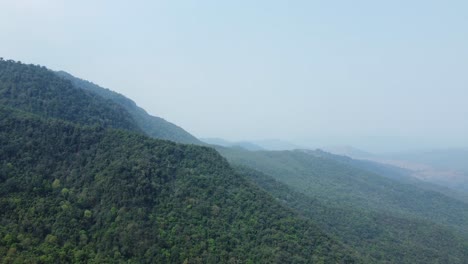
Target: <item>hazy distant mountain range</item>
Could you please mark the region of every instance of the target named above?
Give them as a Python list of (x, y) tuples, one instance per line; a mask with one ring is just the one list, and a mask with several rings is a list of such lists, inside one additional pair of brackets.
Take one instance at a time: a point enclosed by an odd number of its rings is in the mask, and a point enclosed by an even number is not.
[(382, 154), (374, 154), (351, 147), (335, 147), (331, 148), (324, 148), (329, 152), (358, 159), (370, 160), (385, 164), (391, 165), (406, 169), (411, 172), (411, 176), (429, 182), (445, 186), (462, 191), (468, 191), (468, 149), (446, 149), (425, 151)]
[(250, 141), (244, 141), (232, 142), (224, 139), (218, 138), (201, 138), (200, 140), (209, 144), (227, 147), (240, 147), (250, 151), (265, 150), (275, 151), (288, 150), (298, 149), (303, 148), (292, 143), (283, 140), (275, 139), (256, 140)]
[(219, 138), (201, 138), (200, 140), (206, 143), (211, 145), (215, 145), (227, 147), (237, 147), (252, 151), (263, 150), (265, 149), (261, 147), (260, 146), (250, 142), (246, 141), (233, 142), (229, 141)]

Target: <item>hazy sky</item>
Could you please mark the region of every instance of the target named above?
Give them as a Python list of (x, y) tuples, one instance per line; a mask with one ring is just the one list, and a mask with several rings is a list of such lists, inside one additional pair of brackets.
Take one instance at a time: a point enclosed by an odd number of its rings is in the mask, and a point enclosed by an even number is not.
[(128, 96), (149, 112), (179, 125), (198, 137), (220, 137), (232, 140), (278, 138), (309, 146), (338, 145), (347, 144), (373, 151), (381, 151), (418, 148), (468, 146), (468, 1), (437, 0), (343, 1), (240, 1), (198, 0), (186, 1), (0, 0), (0, 56), (29, 63), (40, 64), (55, 70), (63, 70)]

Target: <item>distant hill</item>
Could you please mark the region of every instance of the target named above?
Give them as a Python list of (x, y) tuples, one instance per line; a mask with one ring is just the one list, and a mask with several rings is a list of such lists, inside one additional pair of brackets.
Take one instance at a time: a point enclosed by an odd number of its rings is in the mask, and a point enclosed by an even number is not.
[(398, 216), (392, 214), (360, 209), (347, 206), (328, 206), (319, 200), (303, 194), (265, 174), (243, 166), (236, 166), (235, 168), (282, 203), (315, 222), (324, 230), (356, 249), (364, 257), (366, 262), (374, 263), (463, 263), (468, 257), (468, 240), (460, 237), (454, 231), (424, 220)]
[(400, 168), (406, 171), (409, 176), (427, 183), (435, 184), (449, 188), (461, 193), (462, 196), (468, 197), (468, 149), (450, 149), (396, 153), (380, 154), (378, 155), (370, 153), (351, 147), (330, 147), (325, 150), (335, 154), (348, 156), (356, 159), (367, 160)]
[(135, 102), (128, 98), (120, 94), (101, 87), (91, 82), (77, 78), (63, 71), (59, 71), (55, 73), (61, 77), (72, 82), (75, 86), (98, 95), (111, 101), (125, 108), (138, 125), (138, 127), (148, 135), (154, 138), (170, 140), (176, 142), (190, 144), (197, 144), (201, 146), (202, 142), (181, 128), (159, 117), (149, 115), (145, 110), (137, 106)]
[(461, 149), (438, 149), (426, 151), (395, 153), (385, 155), (384, 157), (404, 160), (431, 165), (438, 169), (455, 170), (466, 173), (468, 173), (468, 149), (459, 148)]
[(345, 156), (337, 155), (318, 150), (313, 151), (304, 151), (316, 155), (321, 156), (364, 170), (392, 179), (405, 184), (410, 184), (418, 187), (424, 189), (438, 192), (445, 195), (462, 201), (468, 204), (468, 193), (462, 191), (457, 188), (450, 188), (443, 184), (441, 185), (428, 181), (423, 180), (414, 175), (416, 172), (410, 169), (399, 167), (395, 165), (389, 164), (384, 161), (379, 162), (371, 160), (361, 159), (355, 159)]
[(358, 208), (380, 211), (411, 217), (418, 217), (454, 228), (468, 236), (468, 204), (437, 192), (419, 188), (413, 185), (402, 183), (366, 170), (325, 157), (319, 153), (300, 151), (263, 151), (251, 152), (238, 149), (221, 148), (217, 149), (233, 164), (243, 165), (262, 172), (273, 177), (277, 180), (290, 186), (296, 190), (313, 198), (321, 200), (329, 205), (350, 206)]
[(251, 142), (261, 147), (266, 150), (275, 151), (287, 150), (302, 149), (303, 147), (294, 144), (284, 140), (274, 139), (267, 139), (263, 140), (256, 140)]
[(216, 145), (226, 147), (239, 147), (247, 150), (254, 151), (263, 150), (263, 148), (253, 143), (246, 141), (233, 142), (229, 141), (219, 138), (201, 138), (200, 140), (208, 144), (212, 145)]
[(414, 176), (424, 180), (459, 190), (468, 194), (468, 149), (440, 149), (442, 150), (421, 151), (417, 152), (395, 153), (385, 155), (383, 161), (407, 168), (414, 171)]
[(370, 159), (375, 158), (378, 156), (376, 155), (351, 146), (329, 146), (322, 149), (326, 151), (334, 154), (348, 156), (357, 159)]
[[(371, 263), (462, 263), (468, 256), (468, 221), (468, 204), (437, 192), (387, 177), (383, 177), (369, 170), (329, 157), (322, 151), (263, 151), (251, 152), (239, 149), (217, 148), (224, 156), (245, 175), (261, 186), (280, 201), (317, 222), (321, 227), (369, 258)], [(450, 241), (451, 246), (440, 241)], [(457, 232), (463, 235), (458, 237)]]
[(203, 138), (202, 141), (212, 145), (216, 145), (226, 147), (239, 147), (247, 150), (254, 151), (264, 150), (277, 151), (285, 150), (302, 149), (302, 147), (283, 140), (273, 139), (262, 140), (242, 141), (233, 142), (220, 138)]

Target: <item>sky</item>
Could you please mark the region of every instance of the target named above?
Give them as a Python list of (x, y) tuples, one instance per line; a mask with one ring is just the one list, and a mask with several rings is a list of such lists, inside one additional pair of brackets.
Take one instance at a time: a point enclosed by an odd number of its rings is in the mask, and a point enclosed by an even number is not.
[(468, 1), (395, 0), (391, 1), (360, 0), (294, 1), (258, 0), (217, 1), (193, 0), (178, 1), (57, 0), (0, 0), (0, 57), (43, 65), (54, 70), (63, 70), (125, 95), (152, 114), (173, 122), (198, 137), (218, 137), (233, 141), (242, 140), (280, 139), (308, 147), (350, 145), (370, 151), (381, 152), (436, 148), (468, 147)]

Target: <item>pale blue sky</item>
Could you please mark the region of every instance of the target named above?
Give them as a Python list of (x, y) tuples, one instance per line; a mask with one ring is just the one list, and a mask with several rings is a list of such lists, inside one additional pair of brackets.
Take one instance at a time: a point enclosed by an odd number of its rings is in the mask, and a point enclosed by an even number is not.
[(153, 114), (174, 122), (199, 137), (221, 137), (230, 140), (277, 138), (308, 146), (338, 145), (347, 144), (373, 151), (384, 151), (436, 147), (468, 147), (468, 1), (358, 1), (118, 1), (0, 0), (0, 57), (44, 65), (55, 70), (64, 70), (126, 95)]

